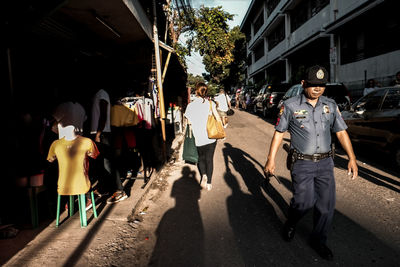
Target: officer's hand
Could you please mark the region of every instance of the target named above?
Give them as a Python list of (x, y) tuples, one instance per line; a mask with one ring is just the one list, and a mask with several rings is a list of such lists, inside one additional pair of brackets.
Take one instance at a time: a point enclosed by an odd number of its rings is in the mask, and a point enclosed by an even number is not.
[(266, 177), (269, 177), (273, 175), (275, 170), (275, 162), (268, 160), (266, 164), (265, 165), (264, 169), (264, 173)]
[(352, 175), (351, 179), (355, 179), (358, 175), (358, 167), (356, 161), (357, 160), (349, 160), (348, 165), (348, 175), (349, 175), (353, 174)]

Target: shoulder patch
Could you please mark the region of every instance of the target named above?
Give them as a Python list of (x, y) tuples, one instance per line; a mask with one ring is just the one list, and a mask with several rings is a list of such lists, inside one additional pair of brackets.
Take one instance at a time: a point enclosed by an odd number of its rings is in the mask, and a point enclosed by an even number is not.
[(280, 109), (278, 117), (279, 115), (279, 117), (283, 114), (284, 110), (284, 104), (283, 103)]

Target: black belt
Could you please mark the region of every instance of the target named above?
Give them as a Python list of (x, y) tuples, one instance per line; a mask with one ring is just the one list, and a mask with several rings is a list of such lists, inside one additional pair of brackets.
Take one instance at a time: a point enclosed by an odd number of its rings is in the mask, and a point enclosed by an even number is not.
[(300, 160), (310, 160), (314, 162), (317, 162), (321, 160), (332, 156), (332, 151), (330, 151), (326, 153), (319, 153), (311, 155), (307, 155), (299, 153), (297, 153), (297, 159)]

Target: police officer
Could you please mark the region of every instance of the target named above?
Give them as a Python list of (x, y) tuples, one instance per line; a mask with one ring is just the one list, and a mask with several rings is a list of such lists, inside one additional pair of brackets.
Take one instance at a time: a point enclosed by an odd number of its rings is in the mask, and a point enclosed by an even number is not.
[(290, 203), (287, 221), (284, 226), (282, 233), (285, 240), (289, 241), (294, 238), (296, 225), (309, 209), (314, 208), (314, 224), (310, 240), (311, 247), (323, 258), (329, 260), (333, 260), (333, 253), (326, 245), (328, 229), (333, 217), (335, 206), (335, 192), (334, 165), (331, 148), (331, 132), (334, 132), (349, 157), (348, 168), (348, 174), (352, 176), (352, 180), (358, 176), (358, 168), (350, 139), (346, 131), (347, 127), (334, 100), (323, 96), (328, 77), (326, 69), (320, 66), (314, 66), (306, 70), (306, 76), (301, 82), (304, 89), (303, 93), (299, 95), (286, 100), (280, 110), (264, 171), (267, 177), (274, 174), (276, 153), (282, 141), (284, 132), (288, 130), (291, 136), (290, 152), (295, 155), (291, 170), (291, 174), (293, 189), (293, 196)]

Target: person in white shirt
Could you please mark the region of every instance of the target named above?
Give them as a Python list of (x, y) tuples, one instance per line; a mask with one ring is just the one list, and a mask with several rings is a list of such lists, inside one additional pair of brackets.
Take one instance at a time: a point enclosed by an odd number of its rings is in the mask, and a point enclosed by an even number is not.
[(380, 87), (377, 87), (374, 79), (369, 79), (367, 82), (366, 88), (365, 88), (363, 92), (363, 96), (367, 95), (368, 94), (373, 91), (374, 91)]
[[(210, 110), (210, 102), (207, 98), (208, 86), (204, 83), (198, 83), (196, 86), (196, 97), (187, 107), (184, 115), (188, 120), (192, 128), (193, 134), (199, 157), (197, 165), (200, 173), (201, 178), (200, 183), (203, 188), (207, 188), (207, 190), (211, 190), (212, 188), (213, 158), (216, 146), (216, 139), (212, 139), (208, 138), (207, 129), (207, 121)], [(211, 101), (211, 105), (213, 112), (216, 116), (217, 120), (222, 121), (216, 109), (216, 104)]]
[(228, 122), (227, 111), (232, 108), (231, 107), (230, 101), (231, 101), (230, 97), (227, 95), (223, 89), (220, 89), (219, 94), (219, 95), (214, 98), (218, 105), (217, 108), (218, 112), (222, 119), (224, 127), (226, 128), (228, 124)]

